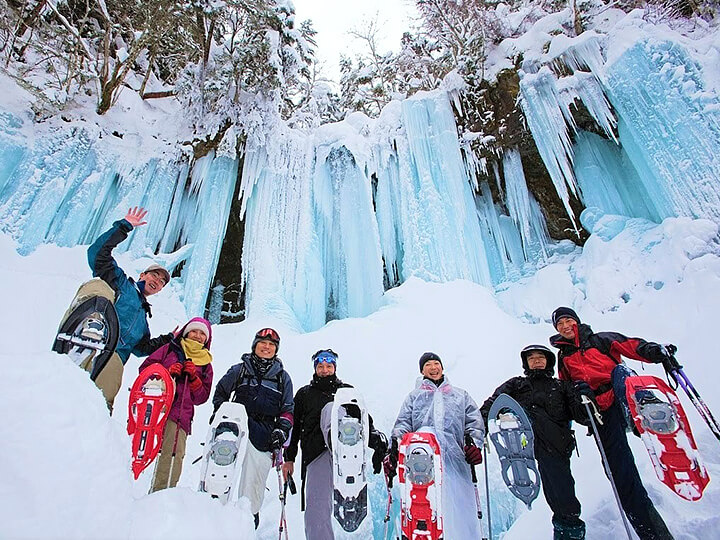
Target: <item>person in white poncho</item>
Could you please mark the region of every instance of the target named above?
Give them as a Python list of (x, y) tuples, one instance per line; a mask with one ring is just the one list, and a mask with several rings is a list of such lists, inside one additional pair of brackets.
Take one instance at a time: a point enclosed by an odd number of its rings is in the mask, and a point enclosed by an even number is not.
[(415, 389), (405, 399), (391, 433), (392, 441), (391, 449), (384, 462), (386, 473), (391, 479), (396, 473), (399, 442), (406, 433), (418, 431), (430, 431), (435, 434), (441, 449), (443, 470), (442, 487), (444, 527), (444, 537), (453, 540), (482, 538), (471, 477), (471, 467), (482, 462), (481, 449), (485, 433), (484, 423), (478, 406), (466, 391), (450, 384), (448, 377), (444, 375), (442, 362), (438, 354), (427, 352), (420, 357), (420, 370), (422, 374)]

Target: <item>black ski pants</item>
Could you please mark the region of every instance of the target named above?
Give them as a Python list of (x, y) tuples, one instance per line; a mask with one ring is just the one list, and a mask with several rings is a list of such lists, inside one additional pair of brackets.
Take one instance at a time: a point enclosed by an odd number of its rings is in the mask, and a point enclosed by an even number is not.
[(539, 453), (537, 457), (539, 474), (541, 479), (541, 484), (545, 498), (553, 513), (554, 540), (582, 540), (585, 536), (585, 524), (580, 518), (581, 506), (575, 494), (575, 484), (570, 467), (570, 456), (566, 457)]
[(617, 488), (621, 504), (630, 523), (641, 540), (672, 540), (673, 538), (662, 518), (656, 510), (643, 485), (628, 443), (621, 409), (616, 398), (610, 408), (602, 412), (603, 424), (598, 426), (599, 435), (607, 458), (609, 467)]

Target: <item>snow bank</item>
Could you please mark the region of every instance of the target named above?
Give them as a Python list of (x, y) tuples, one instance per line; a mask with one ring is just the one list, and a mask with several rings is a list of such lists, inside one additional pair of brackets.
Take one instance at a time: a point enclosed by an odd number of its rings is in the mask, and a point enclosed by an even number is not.
[[(570, 304), (597, 330), (616, 330), (678, 345), (681, 360), (711, 408), (720, 411), (720, 398), (707, 383), (720, 377), (720, 368), (709, 353), (714, 350), (715, 321), (714, 308), (720, 298), (720, 266), (715, 225), (704, 220), (669, 219), (659, 226), (644, 221), (603, 219), (591, 225), (594, 232), (583, 255), (566, 255), (533, 277), (507, 286), (496, 298), (486, 289), (469, 281), (430, 283), (414, 278), (385, 294), (384, 306), (367, 317), (335, 321), (312, 333), (300, 334), (280, 323), (281, 355), (297, 389), (311, 380), (311, 353), (329, 346), (339, 353), (338, 375), (361, 390), (380, 430), (389, 431), (405, 395), (413, 388), (418, 372), (417, 358), (428, 349), (441, 354), (447, 373), (480, 403), (502, 382), (521, 372), (519, 350), (527, 343), (546, 343), (553, 330), (546, 319), (557, 304)], [(47, 352), (57, 323), (79, 282), (87, 277), (83, 249), (45, 246), (26, 258), (16, 254), (13, 241), (0, 236), (0, 287), (8, 307), (2, 316), (3, 327), (12, 338), (0, 354), (5, 376), (0, 379), (0, 434), (5, 458), (0, 464), (0, 517), (9, 538), (184, 538), (238, 535), (250, 538), (253, 534), (246, 503), (224, 507), (195, 492), (200, 466), (190, 464), (200, 453), (211, 405), (198, 407), (179, 488), (146, 496), (152, 467), (133, 484), (129, 464), (129, 438), (125, 434), (127, 391), (140, 362), (131, 358), (112, 419), (107, 418), (101, 394), (67, 358)], [(677, 538), (714, 538), (720, 525), (714, 511), (720, 501), (718, 484), (711, 481), (701, 502), (684, 502), (658, 481), (641, 441), (632, 437), (631, 444), (646, 486)], [(589, 540), (621, 535), (622, 527), (592, 439), (577, 430), (581, 456), (572, 460)], [(492, 453), (489, 459), (495, 533), (512, 525), (505, 539), (550, 538), (550, 512), (541, 496), (529, 513), (510, 496), (499, 478), (497, 458)], [(256, 328), (279, 322), (264, 315), (242, 323), (216, 327), (213, 343), (216, 381), (248, 348)], [(170, 288), (154, 298), (156, 311), (150, 326), (155, 335), (185, 321), (177, 290)], [(681, 395), (712, 478), (720, 474), (720, 448), (685, 397)], [(277, 533), (277, 478), (271, 472), (258, 538), (273, 538)], [(288, 515), (291, 538), (303, 538), (298, 496), (289, 498)], [(381, 477), (373, 477), (370, 492), (375, 517), (384, 515), (384, 488)], [(661, 375), (658, 366), (647, 366), (646, 373)], [(382, 521), (375, 522), (376, 538), (382, 533)], [(627, 303), (618, 293), (628, 291)], [(120, 264), (131, 264), (124, 255)]]

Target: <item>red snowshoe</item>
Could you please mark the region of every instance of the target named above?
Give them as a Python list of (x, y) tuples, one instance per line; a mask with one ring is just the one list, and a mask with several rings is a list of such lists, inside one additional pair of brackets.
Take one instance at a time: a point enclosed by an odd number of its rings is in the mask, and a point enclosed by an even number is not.
[(403, 540), (436, 540), (443, 539), (442, 486), (442, 473), (441, 450), (434, 434), (427, 432), (412, 432), (404, 435), (399, 447), (398, 469), (401, 498), (401, 527)]
[(135, 479), (139, 478), (140, 473), (153, 461), (160, 451), (165, 424), (174, 398), (175, 390), (174, 382), (168, 371), (160, 364), (155, 363), (149, 366), (140, 373), (130, 392), (127, 431), (132, 437), (132, 469)]
[(678, 495), (687, 500), (694, 501), (700, 499), (709, 480), (708, 472), (702, 462), (685, 413), (676, 394), (663, 380), (653, 376), (631, 376), (626, 379), (626, 395), (631, 414), (642, 439), (649, 453), (658, 478)]

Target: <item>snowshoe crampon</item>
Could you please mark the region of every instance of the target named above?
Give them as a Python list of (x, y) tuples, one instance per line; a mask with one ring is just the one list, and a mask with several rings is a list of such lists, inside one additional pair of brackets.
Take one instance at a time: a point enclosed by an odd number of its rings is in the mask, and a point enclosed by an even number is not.
[(169, 372), (160, 364), (155, 363), (150, 365), (141, 372), (133, 385), (130, 394), (127, 432), (132, 436), (132, 469), (135, 479), (139, 478), (140, 473), (153, 461), (160, 451), (164, 429), (175, 394), (175, 385)]
[(709, 481), (709, 476), (700, 456), (686, 415), (676, 394), (663, 380), (653, 376), (631, 376), (626, 379), (626, 396), (633, 420), (643, 442), (646, 446), (658, 478), (678, 495), (687, 500), (694, 501), (700, 499)]
[(199, 491), (209, 493), (211, 497), (219, 499), (222, 504), (226, 504), (231, 497), (238, 480), (248, 442), (247, 414), (244, 405), (232, 402), (224, 402), (215, 414), (206, 437), (202, 459), (200, 484)]
[(73, 303), (60, 326), (52, 347), (53, 351), (70, 356), (75, 363), (84, 368), (91, 361), (93, 366), (89, 370), (91, 379), (95, 380), (110, 358), (117, 345), (119, 334), (119, 324), (115, 307), (109, 299), (102, 296), (92, 296), (82, 301)]
[(530, 421), (521, 405), (507, 394), (501, 394), (493, 403), (488, 415), (488, 430), (490, 438), (496, 450), (500, 460), (502, 477), (512, 494), (526, 504), (530, 509), (532, 503), (538, 495), (540, 490), (540, 478), (534, 456), (534, 436)]
[(399, 446), (398, 470), (401, 499), (401, 527), (403, 539), (412, 540), (443, 539), (442, 476), (442, 467), (440, 447), (434, 434), (429, 432), (412, 432), (404, 435)]
[(330, 445), (332, 453), (333, 473), (333, 526), (341, 536), (344, 532), (356, 532), (364, 523), (368, 523), (367, 459), (369, 455), (369, 420), (362, 397), (354, 388), (340, 388), (336, 392), (332, 406), (330, 425)]

